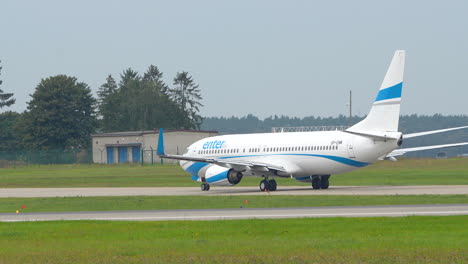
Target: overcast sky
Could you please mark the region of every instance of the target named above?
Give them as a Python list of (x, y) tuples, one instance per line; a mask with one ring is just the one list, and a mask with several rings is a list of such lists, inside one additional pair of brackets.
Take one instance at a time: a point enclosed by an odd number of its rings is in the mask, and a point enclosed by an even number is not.
[(406, 67), (403, 94), (402, 114), (468, 114), (468, 1), (271, 1), (238, 0), (234, 1), (92, 1), (88, 0), (72, 1), (24, 1), (2, 0), (0, 4), (0, 58), (3, 68), (0, 78), (4, 82), (0, 88), (7, 92), (14, 92), (17, 103), (8, 110), (24, 111), (36, 86), (42, 78), (59, 74), (71, 75), (88, 84), (95, 93), (109, 73), (117, 77), (128, 66), (142, 73), (151, 64), (158, 66), (169, 85), (178, 71), (188, 71), (200, 86), (204, 106), (201, 112), (202, 116), (242, 116), (250, 113), (263, 117), (278, 114), (297, 116), (335, 116), (346, 113), (349, 90), (353, 90), (353, 110), (355, 114), (366, 115), (383, 78), (394, 51), (398, 49), (407, 49)]

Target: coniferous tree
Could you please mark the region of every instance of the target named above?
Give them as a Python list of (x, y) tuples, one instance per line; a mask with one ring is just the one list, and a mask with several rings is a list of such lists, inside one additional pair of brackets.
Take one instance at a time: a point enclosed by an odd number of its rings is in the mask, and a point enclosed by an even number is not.
[(177, 73), (173, 83), (174, 87), (168, 91), (173, 101), (177, 104), (178, 108), (178, 126), (189, 129), (191, 128), (195, 129), (199, 129), (202, 121), (202, 117), (198, 114), (199, 112), (199, 108), (203, 106), (200, 102), (202, 98), (200, 92), (199, 85), (195, 84), (194, 80), (187, 72), (183, 71)]
[(138, 110), (138, 106), (141, 92), (141, 78), (137, 72), (129, 68), (121, 74), (121, 80), (119, 84), (119, 90), (118, 99), (120, 107), (119, 108), (119, 114), (117, 122), (118, 126), (124, 129), (120, 130), (140, 130), (140, 127), (138, 126), (140, 114)]
[(116, 82), (112, 76), (108, 75), (105, 82), (99, 89), (97, 93), (98, 95), (98, 108), (100, 120), (100, 128), (104, 131), (117, 131), (118, 129), (116, 122), (115, 122), (118, 118), (118, 111), (115, 111), (119, 108), (118, 91), (118, 87)]
[(156, 128), (160, 127), (171, 128), (175, 128), (176, 121), (175, 123), (177, 108), (175, 104), (170, 98), (168, 94), (168, 87), (163, 80), (163, 75), (156, 66), (150, 65), (144, 74), (142, 79), (143, 85), (143, 89), (141, 101), (141, 106), (143, 126), (147, 128)]
[(21, 135), (17, 132), (16, 126), (19, 121), (21, 117), (21, 114), (12, 111), (8, 111), (0, 114), (0, 151), (15, 151), (21, 149)]
[[(2, 89), (0, 88), (0, 108), (6, 107), (10, 106), (15, 103), (15, 99), (11, 97), (13, 97), (13, 93), (4, 93)], [(0, 65), (0, 74), (1, 76), (1, 72), (2, 68)], [(0, 85), (1, 87), (2, 81), (2, 80), (0, 80)], [(1, 60), (0, 62), (1, 64)]]
[(141, 130), (149, 130), (160, 127), (169, 128), (177, 128), (178, 109), (173, 101), (168, 94), (168, 88), (162, 79), (163, 75), (156, 66), (150, 65), (142, 77), (135, 71), (129, 68), (122, 73), (118, 86), (114, 80), (108, 77), (107, 81), (101, 87), (98, 93), (99, 97), (99, 114), (101, 115), (102, 131), (107, 132)]

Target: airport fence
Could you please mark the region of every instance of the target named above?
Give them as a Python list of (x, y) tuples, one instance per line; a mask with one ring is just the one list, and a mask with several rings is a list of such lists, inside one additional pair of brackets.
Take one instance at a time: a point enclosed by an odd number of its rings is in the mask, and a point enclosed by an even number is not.
[(145, 149), (141, 149), (141, 156), (140, 161), (141, 165), (150, 164), (158, 164), (173, 163), (177, 163), (177, 161), (176, 160), (172, 160), (160, 158), (157, 154), (157, 150), (150, 147), (150, 148)]
[(5, 151), (0, 151), (0, 167), (7, 167), (23, 165), (42, 164), (63, 164), (86, 163), (92, 163), (92, 153), (91, 149), (83, 149), (81, 150), (27, 150)]

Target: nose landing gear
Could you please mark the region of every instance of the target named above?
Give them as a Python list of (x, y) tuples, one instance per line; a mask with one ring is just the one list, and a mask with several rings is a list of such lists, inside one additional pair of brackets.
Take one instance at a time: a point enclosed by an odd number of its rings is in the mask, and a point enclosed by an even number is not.
[(203, 182), (201, 185), (201, 190), (204, 191), (208, 191), (210, 190), (210, 186), (207, 182)]

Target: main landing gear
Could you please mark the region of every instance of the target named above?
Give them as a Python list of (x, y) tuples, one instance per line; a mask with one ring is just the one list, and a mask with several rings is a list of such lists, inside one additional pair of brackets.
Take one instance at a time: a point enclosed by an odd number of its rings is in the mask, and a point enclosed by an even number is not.
[(201, 184), (201, 190), (204, 191), (209, 191), (210, 189), (210, 185), (208, 183), (204, 182)]
[(277, 184), (275, 180), (273, 179), (265, 179), (261, 181), (259, 185), (260, 191), (276, 191), (277, 189)]
[(329, 187), (329, 181), (330, 175), (316, 175), (312, 176), (312, 185), (313, 189), (328, 189)]

